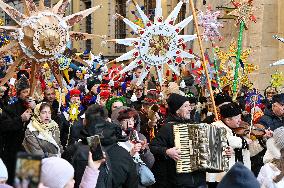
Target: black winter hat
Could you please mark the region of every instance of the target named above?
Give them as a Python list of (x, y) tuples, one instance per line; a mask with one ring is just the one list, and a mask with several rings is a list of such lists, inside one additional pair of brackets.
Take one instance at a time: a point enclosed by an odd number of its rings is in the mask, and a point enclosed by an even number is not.
[(186, 102), (190, 100), (186, 97), (175, 93), (172, 93), (167, 100), (168, 108), (169, 108), (169, 112), (172, 114), (176, 114), (176, 111)]
[(22, 75), (20, 79), (16, 82), (15, 86), (17, 93), (19, 93), (23, 90), (30, 88), (30, 86), (28, 78), (24, 75)]
[(86, 130), (89, 136), (98, 135), (100, 135), (100, 139), (102, 146), (108, 146), (116, 143), (120, 141), (122, 142), (127, 141), (127, 137), (122, 135), (122, 131), (121, 127), (116, 124), (105, 121), (102, 121), (86, 128)]
[(232, 102), (232, 99), (228, 94), (220, 93), (216, 95), (215, 98), (215, 105), (218, 106), (222, 104), (223, 103), (228, 102)]
[(246, 167), (241, 163), (238, 162), (231, 168), (223, 178), (219, 184), (218, 184), (217, 188), (260, 188), (260, 186), (257, 180), (252, 172)]
[(276, 103), (277, 102), (281, 104), (282, 105), (284, 105), (284, 93), (279, 94), (275, 95), (272, 97), (273, 104), (274, 103)]
[(222, 118), (228, 118), (236, 116), (240, 114), (241, 114), (242, 110), (241, 112), (241, 109), (237, 103), (233, 102), (231, 103), (225, 104), (220, 107), (220, 113)]
[(101, 84), (101, 81), (97, 78), (89, 78), (87, 81), (87, 89), (90, 91), (92, 87), (96, 84)]

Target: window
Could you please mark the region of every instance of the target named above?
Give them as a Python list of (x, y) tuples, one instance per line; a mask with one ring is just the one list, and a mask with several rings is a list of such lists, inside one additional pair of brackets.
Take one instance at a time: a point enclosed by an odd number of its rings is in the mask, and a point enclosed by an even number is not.
[[(126, 26), (124, 22), (122, 20), (116, 19), (115, 22), (115, 38), (119, 39), (126, 38)], [(117, 13), (125, 17), (126, 17), (126, 0), (116, 0), (116, 13)], [(126, 47), (124, 45), (116, 44), (115, 45), (115, 52), (118, 53), (125, 53), (126, 51)]]
[[(92, 14), (91, 14), (87, 16), (86, 19), (86, 33), (92, 33)], [(89, 38), (87, 41), (86, 39), (86, 50), (91, 50), (92, 48), (92, 42)], [(89, 0), (84, 2), (85, 4), (86, 9), (87, 9), (91, 8), (92, 4), (91, 6), (91, 1)]]
[[(186, 4), (183, 4), (178, 15), (176, 22), (176, 24), (184, 20), (185, 19), (186, 11)], [(183, 35), (185, 33), (184, 30), (184, 29), (179, 33)]]
[(150, 20), (154, 20), (155, 12), (156, 4), (156, 0), (144, 0), (145, 12), (150, 18)]

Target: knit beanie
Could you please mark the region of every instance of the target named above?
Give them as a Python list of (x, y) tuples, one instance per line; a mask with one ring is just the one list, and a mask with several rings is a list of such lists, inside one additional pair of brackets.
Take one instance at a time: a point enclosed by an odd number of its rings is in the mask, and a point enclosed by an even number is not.
[(89, 78), (87, 81), (87, 88), (90, 92), (92, 88), (92, 87), (97, 84), (100, 85), (101, 83), (101, 81), (97, 78)]
[(67, 161), (61, 158), (57, 157), (49, 157), (51, 158), (46, 158), (42, 160), (41, 175), (41, 182), (46, 186), (52, 188), (64, 188), (64, 187), (74, 176), (74, 169), (71, 164)]
[(280, 127), (275, 130), (274, 131), (273, 136), (275, 144), (279, 149), (280, 150), (284, 148), (284, 127)]
[(238, 162), (229, 170), (218, 185), (217, 188), (260, 188), (260, 186), (256, 178), (252, 172), (246, 167), (241, 163)]
[(218, 108), (220, 108), (220, 113), (222, 118), (228, 118), (236, 116), (240, 114), (241, 114), (242, 110), (241, 112), (241, 109), (237, 103), (232, 102), (232, 103), (225, 104)]
[(169, 97), (167, 101), (168, 106), (169, 110), (170, 113), (175, 115), (177, 110), (186, 102), (190, 100), (186, 97), (175, 93), (172, 93)]
[(27, 77), (23, 75), (16, 83), (15, 87), (18, 94), (23, 90), (30, 88), (29, 81)]
[(0, 181), (6, 181), (8, 178), (8, 174), (7, 169), (1, 158), (0, 159)]

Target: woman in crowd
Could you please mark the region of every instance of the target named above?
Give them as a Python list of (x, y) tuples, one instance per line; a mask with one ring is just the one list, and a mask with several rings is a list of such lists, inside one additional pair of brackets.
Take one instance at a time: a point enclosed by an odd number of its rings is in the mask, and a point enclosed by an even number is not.
[[(134, 109), (125, 107), (123, 107), (118, 109), (113, 113), (118, 113), (117, 120), (121, 126), (122, 130), (125, 135), (129, 136), (129, 140), (124, 142), (119, 142), (118, 144), (129, 152), (133, 159), (136, 164), (141, 163), (145, 163), (149, 169), (153, 166), (155, 160), (153, 155), (150, 151), (148, 146), (146, 137), (143, 134), (139, 133), (140, 129), (140, 125), (139, 118), (137, 111)], [(140, 185), (139, 185), (139, 187), (144, 187)]]
[(267, 143), (267, 150), (264, 157), (264, 162), (266, 163), (261, 169), (259, 174), (257, 178), (261, 185), (261, 188), (283, 188), (284, 186), (284, 127), (280, 127), (275, 130), (273, 134), (273, 137), (268, 140)]
[(62, 147), (60, 143), (60, 133), (59, 128), (56, 122), (51, 119), (51, 109), (48, 103), (41, 103), (37, 105), (36, 106), (34, 110), (34, 114), (30, 122), (27, 127), (25, 134), (25, 139), (24, 137), (23, 145), (25, 149), (28, 153), (40, 155), (44, 157), (56, 156), (60, 156), (62, 152)]
[[(41, 183), (45, 186), (49, 187), (50, 188), (73, 188), (75, 183), (74, 176), (74, 169), (71, 164), (67, 161), (61, 158), (57, 157), (51, 157), (49, 158), (43, 159), (42, 163), (41, 172)], [(88, 165), (85, 169), (85, 171), (82, 179), (80, 184), (80, 188), (92, 188), (96, 187), (97, 182), (99, 174), (100, 171), (98, 170), (100, 166), (104, 161), (104, 159), (97, 161), (93, 161), (92, 159), (92, 155), (93, 154), (89, 153), (88, 161)]]

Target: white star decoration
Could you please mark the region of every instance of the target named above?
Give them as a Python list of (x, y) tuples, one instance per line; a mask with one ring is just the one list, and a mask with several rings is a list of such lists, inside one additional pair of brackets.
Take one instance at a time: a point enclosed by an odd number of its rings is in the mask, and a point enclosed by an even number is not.
[(115, 15), (124, 21), (139, 37), (135, 38), (115, 39), (114, 42), (127, 46), (132, 46), (135, 48), (115, 59), (116, 62), (119, 62), (132, 59), (135, 59), (119, 73), (122, 74), (131, 70), (140, 65), (144, 66), (142, 73), (137, 82), (137, 85), (140, 85), (153, 66), (156, 70), (159, 83), (162, 84), (163, 80), (163, 72), (165, 64), (177, 75), (180, 75), (178, 64), (182, 61), (177, 61), (175, 59), (194, 58), (194, 55), (182, 50), (179, 46), (186, 42), (193, 40), (198, 36), (194, 35), (178, 35), (193, 18), (193, 16), (189, 16), (179, 23), (174, 25), (175, 21), (184, 2), (180, 1), (165, 21), (163, 21), (161, 4), (161, 0), (156, 0), (156, 5), (154, 22), (150, 21), (148, 17), (144, 13), (136, 2), (133, 1), (139, 13), (145, 27), (142, 28), (134, 23), (118, 14)]
[(198, 25), (204, 28), (203, 36), (202, 34), (204, 40), (207, 41), (209, 40), (212, 41), (216, 38), (218, 38), (220, 41), (222, 37), (219, 31), (220, 26), (221, 27), (223, 27), (223, 24), (219, 23), (217, 19), (220, 15), (220, 11), (213, 12), (211, 9), (207, 8), (205, 14), (201, 11), (198, 15)]

